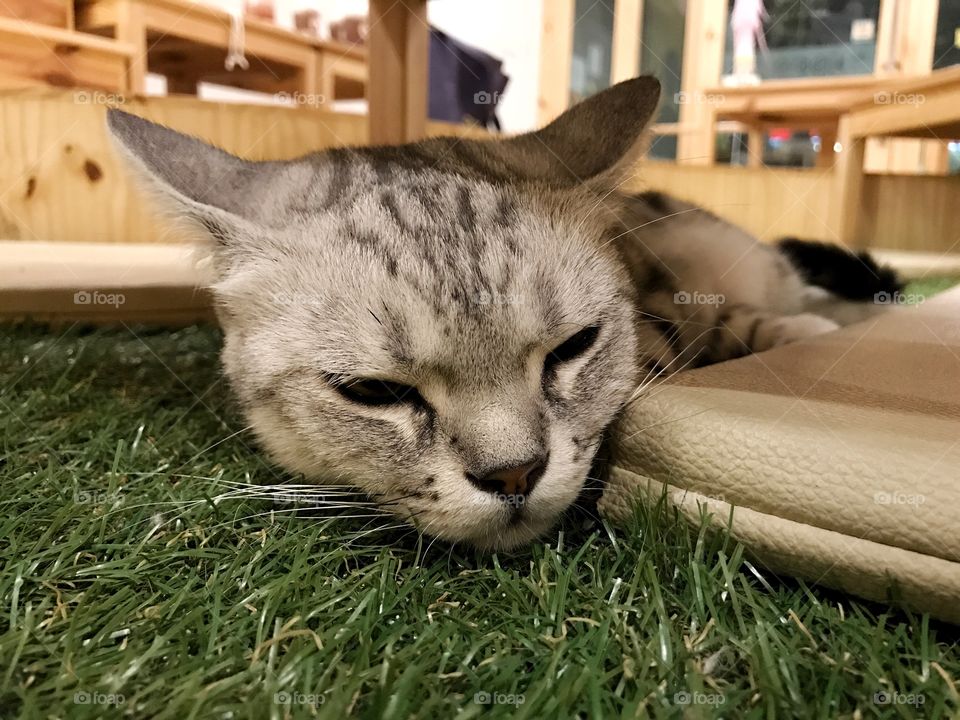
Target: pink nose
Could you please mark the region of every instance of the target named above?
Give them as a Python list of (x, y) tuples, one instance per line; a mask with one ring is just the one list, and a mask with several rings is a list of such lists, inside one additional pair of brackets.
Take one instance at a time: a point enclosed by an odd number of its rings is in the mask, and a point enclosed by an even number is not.
[(545, 470), (547, 458), (537, 458), (531, 461), (519, 465), (500, 468), (479, 478), (468, 473), (467, 477), (479, 489), (492, 493), (502, 493), (506, 495), (529, 495)]

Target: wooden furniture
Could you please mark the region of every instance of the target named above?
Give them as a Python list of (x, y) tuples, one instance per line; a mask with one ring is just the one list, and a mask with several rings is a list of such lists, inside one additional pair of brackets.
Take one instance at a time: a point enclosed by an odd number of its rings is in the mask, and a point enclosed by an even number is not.
[[(0, 126), (3, 130), (3, 161), (0, 165), (0, 240), (127, 243), (160, 243), (186, 239), (176, 235), (177, 228), (155, 216), (151, 206), (116, 155), (105, 131), (106, 103), (77, 103), (76, 92), (47, 88), (0, 91)], [(210, 102), (187, 96), (125, 98), (123, 109), (219, 145), (227, 151), (253, 160), (284, 159), (327, 148), (370, 144), (368, 121), (363, 114), (337, 113), (321, 109), (272, 105)], [(426, 129), (428, 135), (463, 135), (488, 138), (488, 132), (477, 127), (430, 122)]]
[(818, 156), (818, 165), (829, 167), (833, 164), (833, 149), (841, 116), (864, 97), (887, 83), (871, 75), (863, 76), (771, 81), (752, 86), (711, 88), (692, 94), (688, 102), (705, 105), (710, 111), (706, 119), (710, 138), (716, 134), (718, 123), (729, 120), (739, 123), (748, 131), (748, 166), (757, 167), (762, 164), (764, 133), (772, 127), (802, 129), (818, 128), (822, 139), (822, 149)]
[(9, 18), (48, 25), (65, 29), (74, 29), (74, 19), (73, 0), (3, 0), (0, 4), (0, 17)]
[(369, 0), (370, 81), (368, 95), (370, 134), (372, 144), (402, 143), (425, 137), (427, 117), (429, 30), (426, 14), (426, 0)]
[[(865, 205), (863, 160), (867, 140), (872, 137), (905, 137), (943, 141), (960, 138), (960, 66), (953, 66), (915, 79), (887, 80), (878, 94), (859, 98), (840, 121), (838, 139), (843, 148), (836, 169), (836, 193), (840, 199), (839, 217), (835, 220), (841, 242), (854, 246), (866, 246), (869, 236), (867, 229), (871, 209)], [(953, 184), (955, 198), (960, 190), (960, 178), (946, 178)], [(903, 207), (907, 212), (916, 213), (918, 208)], [(960, 237), (956, 237), (951, 249), (960, 243)], [(955, 200), (952, 206), (955, 213)]]
[(78, 0), (77, 25), (84, 31), (113, 37), (135, 48), (129, 67), (128, 88), (132, 94), (143, 94), (148, 70), (166, 75), (170, 92), (195, 94), (197, 83), (202, 80), (260, 92), (289, 94), (296, 104), (315, 106), (334, 98), (362, 98), (366, 75), (365, 50), (322, 41), (249, 17), (245, 19), (245, 55), (250, 65), (249, 69), (228, 71), (224, 67), (230, 37), (231, 19), (229, 14), (218, 9), (184, 0)]
[[(702, 97), (720, 86), (729, 22), (729, 3), (716, 0), (687, 0), (682, 4), (684, 21), (681, 70), (665, 69), (665, 57), (653, 57), (647, 66), (640, 65), (645, 26), (657, 4), (636, 0), (619, 0), (605, 5), (612, 19), (610, 78), (611, 83), (641, 74), (655, 74), (666, 80), (676, 79), (686, 97)], [(920, 76), (932, 71), (939, 4), (954, 0), (880, 0), (873, 66), (862, 80)], [(546, 124), (569, 106), (574, 30), (578, 23), (576, 0), (541, 0), (540, 75), (538, 102), (540, 124)], [(676, 163), (712, 166), (714, 162), (717, 124), (711, 120), (711, 102), (679, 102), (677, 122), (654, 123), (651, 129), (655, 135), (676, 137)], [(869, 143), (866, 165), (872, 172), (944, 174), (947, 158), (945, 147), (917, 139), (901, 139)], [(750, 134), (751, 156), (759, 160), (761, 130), (729, 121), (720, 127), (721, 132), (746, 130)], [(856, 77), (833, 77), (813, 80), (837, 87), (862, 81)], [(818, 160), (823, 167), (831, 164), (832, 141), (827, 136), (826, 153)], [(762, 83), (761, 87), (790, 82), (774, 80)], [(836, 126), (836, 116), (832, 116), (828, 129)]]
[(126, 89), (127, 67), (134, 55), (134, 48), (130, 45), (41, 23), (0, 17), (0, 88), (15, 88), (42, 85), (84, 88), (88, 102), (92, 95), (89, 91), (99, 91), (109, 94), (123, 93)]

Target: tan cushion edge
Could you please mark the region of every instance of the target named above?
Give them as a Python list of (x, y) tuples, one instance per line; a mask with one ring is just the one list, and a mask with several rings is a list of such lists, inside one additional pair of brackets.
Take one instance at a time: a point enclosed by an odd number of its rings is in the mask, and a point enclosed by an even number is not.
[[(801, 578), (871, 600), (883, 602), (894, 601), (953, 623), (960, 623), (960, 564), (939, 558), (801, 523), (742, 507), (735, 507), (731, 532), (767, 570)], [(612, 519), (622, 519), (633, 511), (635, 499), (658, 499), (666, 486), (668, 499), (693, 523), (699, 523), (702, 506), (709, 510), (711, 526), (727, 528), (731, 505), (723, 501), (657, 481), (621, 467), (611, 469), (610, 483), (600, 503), (601, 512)]]

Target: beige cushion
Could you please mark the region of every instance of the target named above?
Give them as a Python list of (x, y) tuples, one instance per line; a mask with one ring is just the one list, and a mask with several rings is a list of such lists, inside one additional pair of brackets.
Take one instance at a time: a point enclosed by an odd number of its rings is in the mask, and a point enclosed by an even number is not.
[(872, 599), (903, 604), (960, 623), (960, 292), (959, 288), (917, 306), (898, 307), (878, 318), (796, 344), (721, 364), (679, 374), (632, 405), (616, 433), (613, 468), (600, 508), (614, 518), (629, 512), (636, 497), (660, 497), (663, 490), (690, 520), (698, 521), (701, 505), (709, 509), (714, 525), (726, 526), (733, 505), (732, 532), (764, 567)]

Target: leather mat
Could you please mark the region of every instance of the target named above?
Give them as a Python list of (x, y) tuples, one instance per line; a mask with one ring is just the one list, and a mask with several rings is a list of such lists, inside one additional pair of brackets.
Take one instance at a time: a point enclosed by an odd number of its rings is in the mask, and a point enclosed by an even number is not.
[(631, 405), (615, 433), (611, 477), (599, 507), (613, 519), (630, 512), (637, 498), (659, 498), (664, 491), (690, 521), (699, 522), (702, 507), (709, 511), (713, 525), (729, 528), (763, 567), (871, 599), (904, 605), (960, 624), (960, 287), (920, 304), (895, 307), (880, 317), (808, 340), (741, 359), (678, 374)]

